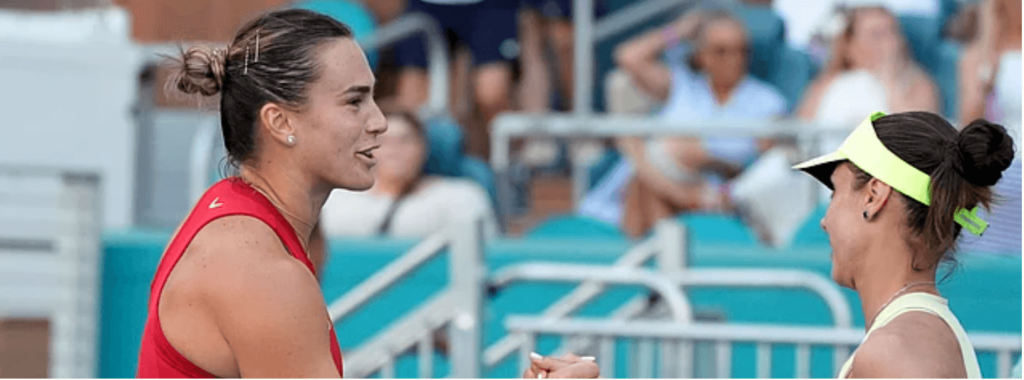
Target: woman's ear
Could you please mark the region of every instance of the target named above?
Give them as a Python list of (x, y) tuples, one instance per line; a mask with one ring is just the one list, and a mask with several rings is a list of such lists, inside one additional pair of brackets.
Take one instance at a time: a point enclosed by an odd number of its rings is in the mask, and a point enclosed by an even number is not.
[(290, 121), (289, 114), (282, 106), (269, 102), (259, 110), (259, 116), (262, 126), (266, 128), (272, 138), (280, 143), (288, 145), (293, 145), (297, 139), (301, 138), (301, 136), (296, 136), (296, 130)]
[(864, 207), (865, 218), (868, 220), (873, 220), (882, 210), (887, 203), (889, 198), (892, 194), (893, 188), (876, 178), (872, 178), (866, 186), (867, 192)]

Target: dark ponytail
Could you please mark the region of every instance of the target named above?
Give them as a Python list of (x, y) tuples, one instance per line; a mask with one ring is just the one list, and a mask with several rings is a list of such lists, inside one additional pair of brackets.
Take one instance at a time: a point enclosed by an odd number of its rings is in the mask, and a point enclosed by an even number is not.
[[(911, 233), (907, 238), (908, 245), (915, 248), (914, 270), (930, 269), (944, 261), (953, 261), (956, 241), (962, 228), (953, 218), (958, 209), (970, 210), (979, 205), (988, 209), (992, 202), (991, 186), (997, 183), (1013, 160), (1014, 152), (1012, 141), (1004, 127), (981, 119), (972, 122), (959, 132), (942, 117), (928, 112), (907, 112), (882, 117), (874, 122), (875, 131), (884, 146), (901, 159), (931, 177), (931, 206), (927, 206), (909, 197), (901, 195), (907, 207), (906, 214)], [(871, 176), (858, 176), (856, 186), (863, 186)]]

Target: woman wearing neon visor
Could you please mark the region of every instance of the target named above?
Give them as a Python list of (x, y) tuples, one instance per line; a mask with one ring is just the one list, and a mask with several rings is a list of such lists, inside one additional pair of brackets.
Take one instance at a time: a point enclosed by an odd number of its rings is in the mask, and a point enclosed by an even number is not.
[(861, 345), (841, 369), (839, 377), (904, 377), (933, 378), (942, 377), (977, 378), (981, 376), (974, 350), (961, 326), (936, 287), (936, 270), (940, 263), (953, 260), (957, 238), (963, 228), (980, 235), (988, 225), (975, 214), (979, 205), (987, 208), (992, 200), (991, 189), (1011, 162), (1014, 154), (1012, 141), (1003, 127), (983, 120), (976, 120), (959, 132), (941, 117), (927, 112), (908, 112), (890, 115), (876, 113), (863, 122), (835, 152), (795, 167), (812, 175), (834, 191), (821, 226), (828, 233), (833, 252), (832, 278), (839, 284), (855, 290), (861, 299), (867, 332)]

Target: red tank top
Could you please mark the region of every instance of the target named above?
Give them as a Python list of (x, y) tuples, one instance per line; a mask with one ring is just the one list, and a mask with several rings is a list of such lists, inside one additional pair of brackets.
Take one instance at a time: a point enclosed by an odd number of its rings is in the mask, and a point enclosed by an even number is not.
[[(214, 184), (201, 198), (169, 245), (158, 267), (152, 284), (147, 319), (142, 338), (137, 374), (138, 378), (211, 378), (216, 377), (189, 361), (170, 344), (163, 333), (159, 319), (158, 306), (163, 288), (173, 269), (197, 233), (210, 222), (219, 218), (232, 215), (246, 215), (260, 220), (270, 226), (291, 254), (315, 273), (315, 269), (309, 260), (292, 227), (267, 198), (238, 178), (229, 178)], [(343, 374), (343, 362), (333, 325), (330, 330), (330, 349), (339, 374)]]

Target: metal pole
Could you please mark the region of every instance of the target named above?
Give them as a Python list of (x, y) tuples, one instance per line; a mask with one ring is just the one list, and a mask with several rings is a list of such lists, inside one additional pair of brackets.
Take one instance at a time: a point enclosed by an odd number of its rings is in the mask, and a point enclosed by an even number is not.
[(574, 67), (574, 104), (573, 113), (579, 117), (585, 117), (591, 114), (591, 108), (594, 60), (593, 32), (594, 16), (594, 0), (574, 0), (573, 6), (574, 14)]
[(658, 238), (659, 245), (658, 256), (658, 263), (657, 267), (660, 271), (667, 272), (679, 272), (685, 269), (686, 265), (685, 250), (685, 230), (683, 226), (671, 219), (663, 219), (656, 224), (655, 229), (655, 234)]
[(456, 378), (479, 378), (481, 373), (481, 364), (483, 360), (482, 348), (483, 344), (481, 322), (486, 272), (482, 258), (483, 247), (481, 238), (483, 230), (482, 221), (475, 217), (469, 223), (456, 223), (448, 230), (452, 239), (450, 248), (449, 267), (451, 279), (450, 287), (458, 300), (454, 319), (449, 330), (451, 345), (451, 377)]

